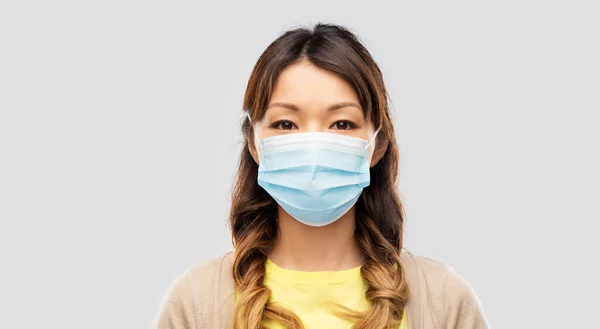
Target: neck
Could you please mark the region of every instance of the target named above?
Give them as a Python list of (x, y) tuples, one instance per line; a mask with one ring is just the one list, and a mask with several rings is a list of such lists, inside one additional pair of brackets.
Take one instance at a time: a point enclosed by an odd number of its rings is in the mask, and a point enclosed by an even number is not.
[(279, 213), (279, 226), (278, 239), (268, 253), (268, 257), (276, 264), (284, 268), (301, 271), (334, 271), (352, 268), (362, 265), (363, 260), (361, 251), (354, 237), (355, 225), (355, 208), (353, 207), (342, 217), (329, 225), (318, 227), (314, 227), (303, 224), (292, 217), (280, 208)]

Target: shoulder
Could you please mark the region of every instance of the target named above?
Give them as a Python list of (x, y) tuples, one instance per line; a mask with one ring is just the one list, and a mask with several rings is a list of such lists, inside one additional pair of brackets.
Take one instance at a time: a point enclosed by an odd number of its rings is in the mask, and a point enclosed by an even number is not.
[(408, 250), (404, 249), (401, 252), (403, 263), (407, 268), (407, 272), (416, 272), (412, 274), (424, 280), (429, 289), (441, 289), (449, 300), (466, 299), (476, 297), (473, 289), (467, 281), (462, 276), (457, 273), (453, 267), (448, 264), (435, 259), (415, 254)]
[(171, 282), (162, 300), (159, 311), (154, 320), (152, 329), (193, 329), (203, 327), (199, 324), (208, 321), (205, 318), (201, 319), (206, 310), (211, 309), (220, 291), (225, 289), (224, 284), (228, 284), (230, 280), (226, 280), (232, 275), (228, 272), (232, 252), (229, 252), (222, 255), (190, 265)]
[(415, 254), (403, 248), (401, 255), (407, 274), (407, 279), (410, 289), (414, 289), (414, 297), (421, 301), (421, 305), (429, 305), (431, 313), (436, 314), (446, 324), (445, 328), (489, 328), (479, 298), (471, 285), (449, 264), (427, 257)]
[(221, 255), (202, 261), (196, 263), (189, 266), (181, 275), (184, 276), (192, 283), (205, 283), (211, 279), (218, 279), (223, 271), (227, 271), (230, 264), (233, 253), (234, 252), (230, 251)]
[(420, 272), (425, 275), (430, 276), (435, 276), (442, 277), (446, 275), (446, 274), (453, 269), (447, 264), (437, 260), (431, 258), (416, 254), (412, 252), (407, 249), (403, 248), (401, 252), (401, 258), (403, 262), (408, 266), (412, 266)]
[(188, 289), (192, 294), (197, 296), (204, 295), (221, 283), (222, 279), (230, 276), (229, 270), (232, 252), (228, 252), (218, 256), (192, 264), (183, 271), (174, 281), (170, 289), (176, 291), (181, 291)]

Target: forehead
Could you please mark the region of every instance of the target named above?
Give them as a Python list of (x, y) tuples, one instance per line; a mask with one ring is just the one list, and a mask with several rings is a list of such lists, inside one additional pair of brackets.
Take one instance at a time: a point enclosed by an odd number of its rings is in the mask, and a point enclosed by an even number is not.
[(270, 102), (284, 101), (296, 104), (301, 107), (325, 107), (334, 102), (343, 101), (352, 101), (358, 103), (358, 96), (350, 84), (340, 77), (333, 73), (326, 70), (322, 69), (307, 61), (303, 60), (286, 67), (279, 76), (271, 97)]

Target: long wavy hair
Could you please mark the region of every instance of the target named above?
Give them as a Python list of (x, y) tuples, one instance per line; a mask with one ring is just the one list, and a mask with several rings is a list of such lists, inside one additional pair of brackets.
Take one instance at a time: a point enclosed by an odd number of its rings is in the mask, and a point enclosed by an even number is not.
[[(343, 26), (321, 23), (317, 23), (313, 28), (301, 27), (292, 29), (282, 34), (266, 48), (258, 60), (250, 76), (243, 103), (253, 122), (259, 121), (264, 115), (278, 76), (287, 66), (301, 60), (306, 60), (323, 69), (334, 73), (349, 83), (357, 94), (366, 118), (370, 118), (376, 128), (381, 127), (377, 141), (378, 147), (387, 147), (382, 159), (370, 170), (371, 184), (365, 188), (356, 204), (356, 222), (355, 237), (365, 257), (365, 262), (361, 268), (361, 274), (368, 286), (365, 298), (373, 305), (368, 311), (363, 312), (342, 308), (341, 315), (355, 321), (354, 329), (395, 328), (400, 324), (408, 296), (408, 289), (400, 256), (403, 243), (404, 210), (397, 191), (398, 151), (394, 129), (388, 107), (389, 97), (379, 67), (356, 35)], [(278, 321), (287, 328), (296, 329), (304, 328), (300, 319), (289, 310), (269, 302), (271, 291), (264, 284), (266, 256), (263, 251), (273, 245), (278, 233), (277, 219), (278, 207), (273, 198), (257, 184), (258, 167), (249, 148), (254, 147), (253, 128), (250, 120), (245, 119), (241, 126), (245, 139), (233, 192), (230, 220), (234, 248), (233, 275), (237, 300), (232, 321), (232, 329), (263, 329), (262, 320), (267, 319)]]

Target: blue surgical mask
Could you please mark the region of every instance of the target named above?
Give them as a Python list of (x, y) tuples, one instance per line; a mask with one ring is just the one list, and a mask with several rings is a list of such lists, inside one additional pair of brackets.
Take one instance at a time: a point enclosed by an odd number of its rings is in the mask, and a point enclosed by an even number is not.
[(363, 190), (370, 182), (370, 163), (371, 153), (369, 147), (376, 136), (377, 132), (370, 141), (359, 138), (324, 132), (309, 132), (305, 133), (292, 133), (264, 138), (258, 141), (260, 160), (258, 172), (258, 184), (269, 193), (278, 204), (295, 219), (309, 226), (325, 226), (342, 217), (357, 201)]

